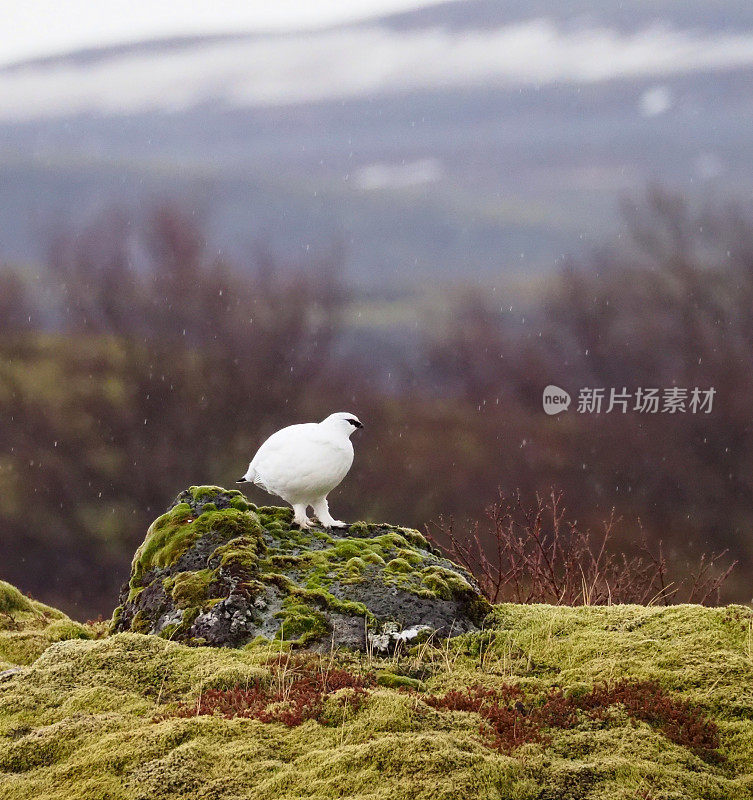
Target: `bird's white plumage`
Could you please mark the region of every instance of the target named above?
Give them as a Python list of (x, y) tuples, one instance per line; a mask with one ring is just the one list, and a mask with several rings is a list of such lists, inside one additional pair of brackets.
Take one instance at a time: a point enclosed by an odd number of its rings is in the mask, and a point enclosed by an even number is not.
[(353, 463), (354, 452), (350, 436), (362, 423), (351, 413), (339, 412), (331, 415), (321, 422), (292, 425), (277, 431), (263, 443), (252, 460), (246, 473), (241, 480), (252, 482), (270, 493), (278, 496), (293, 505), (296, 522), (306, 528), (310, 524), (305, 509), (311, 505), (320, 522), (327, 527), (345, 524), (331, 518), (325, 497), (343, 480)]

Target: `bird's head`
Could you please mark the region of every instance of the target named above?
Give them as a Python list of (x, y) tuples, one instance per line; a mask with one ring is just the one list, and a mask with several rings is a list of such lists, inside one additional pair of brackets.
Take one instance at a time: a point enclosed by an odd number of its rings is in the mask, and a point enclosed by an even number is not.
[(356, 429), (363, 428), (362, 422), (353, 414), (348, 412), (336, 412), (329, 416), (319, 424), (343, 434), (349, 437)]

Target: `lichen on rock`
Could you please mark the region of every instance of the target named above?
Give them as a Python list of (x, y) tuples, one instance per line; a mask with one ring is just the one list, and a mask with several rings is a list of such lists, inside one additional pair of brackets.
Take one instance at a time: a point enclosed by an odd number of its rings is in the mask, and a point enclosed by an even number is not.
[(181, 492), (168, 511), (153, 522), (134, 557), (129, 584), (124, 588), (112, 621), (111, 630), (153, 634), (189, 644), (240, 647), (262, 637), (280, 645), (322, 650), (342, 646), (365, 650), (372, 641), (395, 643), (410, 637), (400, 637), (402, 630), (429, 630), (439, 637), (460, 634), (479, 628), (490, 607), (467, 572), (438, 553), (418, 531), (385, 524), (356, 523), (341, 531), (316, 527), (305, 531), (292, 526), (292, 509), (252, 505), (239, 491), (201, 485)]

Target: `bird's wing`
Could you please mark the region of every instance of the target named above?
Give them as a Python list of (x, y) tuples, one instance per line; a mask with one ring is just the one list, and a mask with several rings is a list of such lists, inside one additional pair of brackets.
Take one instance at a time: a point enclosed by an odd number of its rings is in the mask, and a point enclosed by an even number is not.
[(316, 423), (305, 423), (296, 425), (288, 426), (272, 434), (259, 448), (251, 462), (251, 467), (256, 467), (268, 457), (283, 451), (287, 451), (295, 446), (296, 441), (305, 439), (307, 432), (311, 432), (318, 427)]
[(348, 439), (334, 438), (321, 430), (318, 424), (304, 424), (282, 429), (268, 439), (259, 450), (252, 463), (258, 477), (274, 493), (278, 493), (286, 487), (309, 487), (313, 493), (320, 489), (324, 494), (340, 482), (349, 469), (353, 459), (353, 450)]

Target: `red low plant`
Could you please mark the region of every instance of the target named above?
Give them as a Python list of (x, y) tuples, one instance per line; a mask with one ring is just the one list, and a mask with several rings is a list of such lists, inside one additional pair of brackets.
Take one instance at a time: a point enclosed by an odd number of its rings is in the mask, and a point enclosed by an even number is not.
[(535, 717), (528, 715), (521, 701), (524, 695), (518, 687), (506, 684), (496, 689), (487, 689), (477, 684), (462, 690), (451, 690), (441, 697), (432, 696), (423, 698), (425, 703), (440, 711), (461, 711), (478, 713), (482, 718), (480, 730), (487, 745), (504, 752), (512, 750), (527, 742), (542, 741), (540, 725)]
[(596, 686), (586, 695), (578, 699), (578, 707), (587, 711), (592, 717), (603, 716), (605, 709), (618, 704), (622, 706), (631, 718), (642, 721), (659, 728), (668, 739), (690, 749), (700, 756), (713, 760), (718, 758), (717, 750), (720, 744), (718, 727), (714, 722), (706, 718), (702, 711), (691, 703), (671, 696), (655, 681), (637, 681), (623, 680), (610, 687), (604, 684)]
[(523, 702), (524, 694), (518, 687), (505, 684), (495, 690), (476, 685), (460, 690), (451, 690), (441, 697), (426, 697), (423, 701), (437, 710), (475, 712), (483, 719), (480, 728), (485, 745), (503, 752), (509, 752), (526, 743), (547, 741), (547, 729), (571, 729), (582, 719), (603, 720), (617, 707), (622, 707), (632, 719), (645, 722), (658, 729), (670, 740), (689, 749), (706, 760), (719, 760), (719, 733), (716, 724), (705, 717), (702, 711), (688, 702), (671, 696), (654, 681), (638, 681), (622, 680), (611, 686), (601, 684), (582, 696), (566, 695), (559, 689), (551, 690), (540, 703), (533, 703), (526, 707)]
[(325, 725), (334, 722), (327, 714), (325, 701), (340, 689), (351, 689), (350, 693), (342, 699), (342, 703), (356, 709), (360, 707), (367, 695), (366, 689), (375, 684), (372, 676), (354, 674), (342, 669), (326, 667), (323, 663), (304, 658), (280, 658), (269, 663), (272, 674), (269, 684), (256, 681), (245, 687), (238, 686), (228, 689), (211, 689), (204, 692), (192, 703), (181, 702), (171, 713), (162, 715), (157, 720), (169, 717), (188, 717), (204, 715), (217, 715), (228, 719), (237, 717), (258, 720), (266, 723), (277, 722), (293, 727), (311, 719)]

